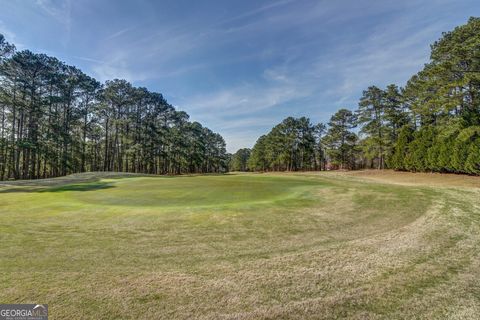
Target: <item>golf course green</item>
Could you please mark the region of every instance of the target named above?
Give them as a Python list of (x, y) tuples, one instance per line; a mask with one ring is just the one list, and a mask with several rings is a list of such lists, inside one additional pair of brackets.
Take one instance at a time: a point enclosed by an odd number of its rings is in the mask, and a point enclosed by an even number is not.
[(198, 175), (173, 177), (104, 173), (90, 173), (45, 180), (5, 182), (0, 187), (0, 301), (7, 303), (48, 303), (52, 319), (326, 319), (345, 317), (359, 319), (449, 318), (472, 319), (480, 312), (480, 189), (474, 186), (410, 184), (395, 180), (395, 174), (387, 181), (335, 173)]

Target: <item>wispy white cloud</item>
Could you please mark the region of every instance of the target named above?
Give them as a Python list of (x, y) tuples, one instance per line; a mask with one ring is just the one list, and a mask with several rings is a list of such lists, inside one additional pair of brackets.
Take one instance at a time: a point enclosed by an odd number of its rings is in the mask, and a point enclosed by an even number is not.
[(72, 6), (71, 0), (60, 1), (50, 0), (35, 0), (36, 5), (52, 17), (66, 25), (69, 25), (71, 22), (71, 4)]
[[(234, 46), (245, 39), (252, 41), (252, 36), (272, 33), (279, 29), (287, 29), (295, 25), (306, 23), (305, 8), (307, 12), (311, 5), (308, 1), (302, 4), (292, 0), (283, 0), (270, 3), (218, 22), (208, 23), (192, 21), (182, 21), (172, 25), (166, 25), (146, 33), (141, 31), (133, 32), (136, 27), (128, 27), (120, 30), (110, 35), (105, 38), (105, 48), (102, 53), (105, 57), (101, 60), (111, 60), (108, 70), (121, 69), (111, 64), (124, 64), (128, 61), (132, 68), (138, 68), (139, 61), (138, 57), (141, 57), (140, 62), (148, 61), (155, 65), (155, 70), (144, 70), (143, 75), (149, 78), (175, 76), (202, 69), (261, 57), (278, 48), (260, 48), (255, 53), (242, 54), (238, 53), (226, 59), (222, 56), (199, 63), (189, 63), (190, 55), (208, 52), (213, 52)], [(330, 11), (322, 10), (308, 13), (310, 18), (328, 15)], [(122, 51), (122, 60), (111, 59), (112, 51)], [(176, 68), (172, 71), (172, 61), (177, 61), (184, 58), (180, 67), (175, 62)], [(261, 18), (264, 13), (266, 18)]]
[(124, 62), (113, 63), (109, 62), (110, 63), (100, 63), (93, 65), (92, 69), (97, 79), (101, 81), (111, 80), (116, 78), (120, 79), (124, 79), (131, 82), (139, 81), (143, 81), (148, 79), (148, 75), (134, 71)]
[(262, 86), (257, 86), (253, 84), (245, 84), (237, 87), (221, 90), (210, 94), (193, 96), (189, 98), (185, 103), (191, 111), (215, 112), (221, 115), (237, 116), (242, 115), (254, 114), (258, 112), (270, 109), (298, 98), (305, 97), (311, 94), (310, 88), (303, 88), (299, 86), (283, 84), (266, 88)]
[(65, 29), (66, 33), (66, 37), (63, 41), (65, 46), (69, 42), (71, 38), (72, 16), (72, 0), (35, 0), (35, 4), (44, 12), (57, 21), (62, 24)]
[(347, 102), (357, 101), (362, 90), (371, 85), (385, 85), (391, 83), (404, 86), (406, 80), (422, 67), (429, 60), (429, 44), (441, 36), (441, 30), (445, 30), (446, 26), (441, 21), (419, 28), (412, 20), (411, 16), (396, 19), (376, 30), (364, 39), (348, 47), (338, 48), (333, 54), (337, 56), (333, 65), (329, 60), (320, 60), (316, 62), (314, 70), (319, 74), (335, 74), (336, 84), (330, 86), (324, 94), (334, 97), (336, 107), (340, 106)]
[(90, 62), (101, 64), (105, 64), (106, 62), (103, 60), (101, 60), (89, 57), (77, 56), (72, 56), (73, 58), (85, 61)]
[(294, 2), (296, 0), (280, 0), (282, 1), (277, 1), (258, 7), (254, 9), (226, 19), (214, 25), (217, 26), (222, 26), (226, 24), (238, 21), (243, 19), (250, 18), (259, 14), (264, 13), (268, 11), (270, 11), (275, 8), (281, 7)]
[(111, 40), (120, 37), (125, 34), (135, 29), (135, 27), (126, 27), (111, 34), (104, 39), (107, 40)]
[(24, 50), (25, 46), (20, 40), (17, 36), (12, 30), (8, 28), (2, 20), (0, 20), (0, 34), (2, 34), (6, 39), (9, 43), (15, 44), (16, 48), (20, 50)]

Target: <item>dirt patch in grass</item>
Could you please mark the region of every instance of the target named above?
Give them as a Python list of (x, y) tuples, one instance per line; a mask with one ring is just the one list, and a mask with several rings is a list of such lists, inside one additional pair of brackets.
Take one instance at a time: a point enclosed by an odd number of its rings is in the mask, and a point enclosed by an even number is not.
[(390, 170), (360, 170), (358, 171), (328, 172), (323, 174), (337, 176), (343, 176), (356, 177), (384, 183), (392, 183), (404, 185), (438, 186), (439, 187), (457, 187), (480, 188), (480, 176), (471, 176), (458, 174), (424, 173), (401, 172)]

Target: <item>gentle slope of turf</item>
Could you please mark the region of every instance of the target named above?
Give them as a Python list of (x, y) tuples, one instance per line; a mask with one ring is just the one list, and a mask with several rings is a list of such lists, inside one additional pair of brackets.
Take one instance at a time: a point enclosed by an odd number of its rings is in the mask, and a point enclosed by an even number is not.
[(0, 189), (0, 303), (48, 303), (52, 318), (101, 319), (328, 319), (337, 317), (390, 319), (401, 318), (448, 318), (471, 319), (480, 313), (480, 200), (480, 189), (468, 186), (461, 188), (395, 184), (345, 174), (241, 174), (175, 177), (162, 177), (92, 173), (42, 181), (5, 183)]

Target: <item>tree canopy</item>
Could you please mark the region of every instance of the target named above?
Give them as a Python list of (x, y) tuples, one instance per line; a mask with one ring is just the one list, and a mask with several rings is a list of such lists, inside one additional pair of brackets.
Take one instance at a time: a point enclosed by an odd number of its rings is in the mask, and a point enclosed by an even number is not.
[(220, 135), (196, 122), (190, 122), (188, 114), (177, 110), (165, 100), (161, 94), (132, 86), (128, 81), (115, 79), (102, 84), (75, 67), (67, 65), (56, 58), (26, 50), (15, 52), (15, 48), (0, 35), (0, 179), (31, 179), (52, 177), (86, 171), (109, 171), (166, 174), (222, 172), (228, 170), (225, 141)]
[(468, 23), (443, 34), (441, 38), (432, 45), (430, 61), (401, 88), (394, 84), (389, 85), (384, 89), (372, 85), (364, 91), (356, 110), (341, 109), (332, 116), (327, 127), (321, 124), (313, 126), (307, 118), (287, 118), (271, 130), (267, 135), (260, 137), (253, 148), (249, 162), (249, 168), (253, 170), (315, 170), (327, 168), (352, 169), (359, 168), (392, 168), (398, 170), (480, 174), (480, 18), (471, 17)]
[(75, 67), (67, 65), (56, 58), (26, 50), (18, 51), (0, 35), (0, 179), (30, 179), (51, 177), (86, 171), (109, 171), (168, 174), (222, 172), (229, 170), (241, 171), (353, 169), (360, 168), (391, 168), (399, 170), (480, 174), (480, 18), (471, 17), (467, 23), (443, 34), (431, 47), (430, 61), (402, 87), (392, 84), (384, 88), (373, 85), (364, 90), (356, 109), (342, 108), (335, 113), (327, 124), (315, 124), (305, 117), (288, 117), (259, 138), (252, 149), (241, 149), (231, 156), (227, 154), (224, 138), (198, 123), (189, 121), (188, 113), (176, 110), (158, 93), (136, 87), (124, 80), (115, 79), (102, 84)]
[(322, 134), (324, 133), (324, 125), (313, 125), (309, 119), (304, 117), (298, 118), (288, 117), (275, 127), (266, 135), (259, 138), (252, 150), (248, 165), (251, 170), (287, 170), (291, 171), (302, 170), (318, 170), (322, 168), (324, 161), (324, 153), (321, 141)]

